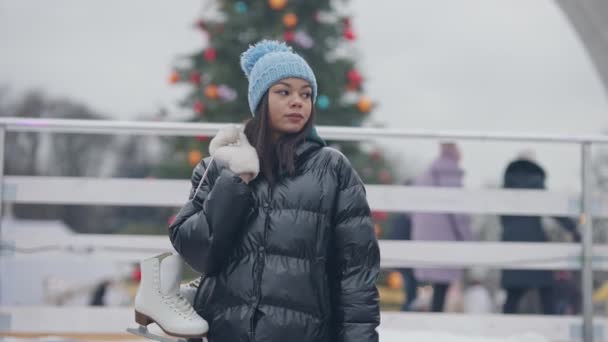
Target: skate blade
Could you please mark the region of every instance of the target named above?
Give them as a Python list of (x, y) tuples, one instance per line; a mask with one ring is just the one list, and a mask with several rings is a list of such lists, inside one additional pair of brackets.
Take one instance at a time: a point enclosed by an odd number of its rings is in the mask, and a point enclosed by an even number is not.
[(127, 328), (126, 331), (132, 334), (146, 338), (152, 340), (160, 342), (187, 342), (187, 340), (183, 338), (173, 338), (159, 335), (152, 333), (148, 331), (147, 327), (143, 326), (139, 326), (138, 328)]

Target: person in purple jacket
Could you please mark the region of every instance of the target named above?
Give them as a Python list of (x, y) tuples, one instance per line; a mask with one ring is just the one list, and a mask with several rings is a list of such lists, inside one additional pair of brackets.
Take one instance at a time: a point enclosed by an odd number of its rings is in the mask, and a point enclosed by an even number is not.
[[(412, 239), (424, 241), (468, 241), (472, 239), (472, 234), (470, 228), (470, 217), (464, 214), (442, 213), (413, 213), (412, 218)], [(426, 171), (414, 181), (414, 186), (462, 187), (463, 172), (459, 165), (461, 156), (456, 144), (450, 142), (440, 143), (440, 155), (431, 164)], [(446, 294), (450, 284), (462, 278), (462, 270), (449, 268), (416, 268), (414, 274), (419, 283), (430, 283), (433, 287), (433, 293), (431, 311), (436, 312), (443, 311)]]

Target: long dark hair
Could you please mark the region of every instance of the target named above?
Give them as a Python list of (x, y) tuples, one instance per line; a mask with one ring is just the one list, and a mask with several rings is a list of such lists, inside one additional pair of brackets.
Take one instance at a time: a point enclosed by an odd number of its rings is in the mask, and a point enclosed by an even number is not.
[(248, 121), (245, 126), (244, 132), (248, 140), (256, 150), (260, 161), (260, 171), (272, 186), (276, 183), (279, 177), (280, 171), (285, 171), (291, 176), (295, 176), (295, 152), (298, 145), (305, 140), (312, 128), (315, 114), (314, 106), (311, 106), (311, 114), (306, 124), (300, 132), (282, 135), (276, 142), (272, 142), (272, 129), (269, 116), (268, 91), (262, 98), (255, 112), (254, 118)]

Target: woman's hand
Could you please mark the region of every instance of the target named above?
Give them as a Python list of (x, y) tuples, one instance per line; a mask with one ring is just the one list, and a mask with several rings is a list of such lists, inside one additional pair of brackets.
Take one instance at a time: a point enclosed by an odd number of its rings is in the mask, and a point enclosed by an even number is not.
[(254, 177), (255, 176), (251, 173), (242, 173), (238, 175), (240, 176), (240, 177), (243, 181), (244, 182), (248, 184)]
[(227, 163), (230, 170), (239, 175), (244, 182), (247, 183), (257, 176), (259, 172), (259, 159), (255, 149), (249, 143), (244, 133), (235, 126), (229, 126), (219, 131), (211, 141), (209, 149), (212, 156)]
[(238, 128), (234, 125), (229, 125), (219, 131), (211, 141), (209, 147), (209, 152), (211, 156), (215, 156), (217, 150), (225, 146), (235, 145), (238, 144), (240, 136)]

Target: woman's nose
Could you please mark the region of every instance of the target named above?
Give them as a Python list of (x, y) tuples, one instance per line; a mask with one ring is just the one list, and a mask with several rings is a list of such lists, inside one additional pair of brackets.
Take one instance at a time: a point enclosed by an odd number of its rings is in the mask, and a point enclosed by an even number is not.
[(302, 99), (297, 95), (296, 95), (292, 98), (291, 102), (291, 106), (296, 107), (301, 107), (302, 105)]

